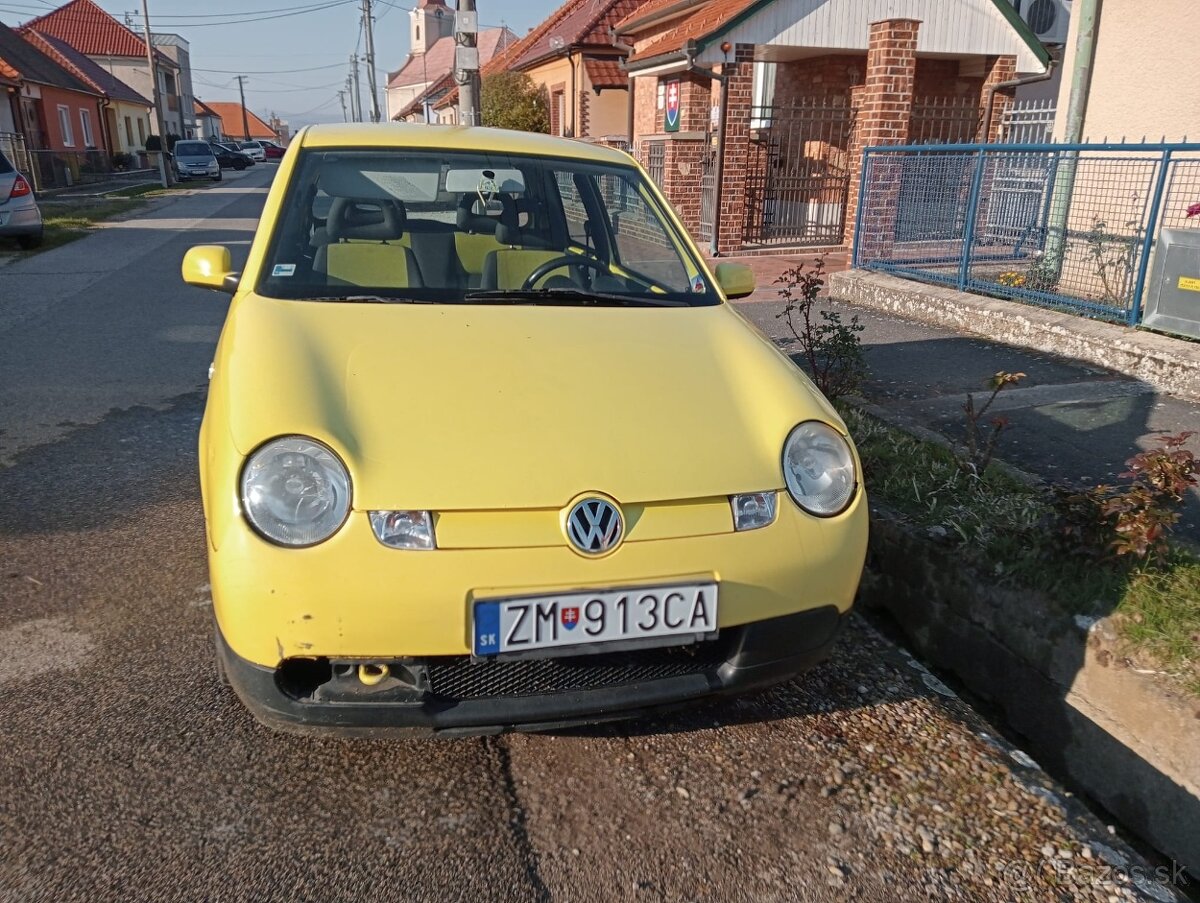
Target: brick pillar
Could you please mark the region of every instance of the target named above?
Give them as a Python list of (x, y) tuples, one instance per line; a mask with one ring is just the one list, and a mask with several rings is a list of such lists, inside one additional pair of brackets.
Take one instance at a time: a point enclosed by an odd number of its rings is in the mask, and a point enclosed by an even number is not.
[[(988, 99), (991, 87), (1016, 78), (1016, 55), (988, 56), (986, 66), (986, 76), (980, 92), (980, 117), (986, 116)], [(995, 91), (993, 96), (991, 120), (981, 124), (979, 140), (986, 143), (993, 143), (999, 140), (1002, 121), (1005, 113), (1013, 102), (1014, 89)]]
[[(701, 209), (700, 181), (710, 115), (711, 91), (709, 80), (691, 74), (679, 76), (681, 109), (679, 132), (668, 134), (664, 150), (664, 191), (689, 232), (695, 234), (699, 229)], [(675, 76), (667, 76), (664, 81), (672, 80)]]
[(721, 67), (728, 80), (728, 107), (723, 155), (722, 184), (716, 187), (718, 208), (720, 212), (718, 250), (722, 254), (735, 253), (743, 248), (744, 219), (746, 199), (746, 169), (749, 155), (751, 114), (753, 101), (753, 45), (738, 43), (734, 49), (733, 63)]
[[(855, 119), (855, 130), (850, 150), (851, 167), (844, 241), (848, 243), (853, 240), (862, 164), (862, 151), (867, 146), (904, 143), (908, 138), (916, 70), (916, 47), (920, 21), (907, 19), (896, 19), (871, 23), (865, 83), (851, 90)], [(864, 233), (869, 226), (875, 240), (892, 235), (895, 217), (895, 203), (899, 193), (899, 167), (876, 160), (870, 173), (871, 209), (864, 209)]]

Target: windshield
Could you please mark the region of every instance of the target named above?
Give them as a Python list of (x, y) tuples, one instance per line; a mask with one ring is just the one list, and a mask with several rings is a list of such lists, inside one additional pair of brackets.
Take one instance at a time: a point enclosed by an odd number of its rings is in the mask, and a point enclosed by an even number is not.
[(244, 142), (240, 144), (240, 148), (245, 149), (253, 149), (260, 148), (259, 142)]
[(204, 157), (213, 156), (213, 153), (207, 143), (199, 142), (177, 142), (175, 149), (176, 156)]
[(260, 295), (296, 299), (493, 303), (598, 304), (640, 306), (699, 306), (719, 303), (718, 295), (638, 169), (632, 165), (582, 163), (571, 159), (471, 152), (330, 149), (303, 151), (287, 191), (258, 286)]

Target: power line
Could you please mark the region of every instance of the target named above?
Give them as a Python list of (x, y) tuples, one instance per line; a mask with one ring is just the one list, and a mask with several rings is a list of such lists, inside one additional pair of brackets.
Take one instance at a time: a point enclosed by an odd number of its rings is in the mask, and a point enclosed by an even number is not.
[(206, 19), (270, 14), (284, 12), (297, 12), (314, 11), (334, 5), (339, 5), (354, 0), (322, 0), (319, 2), (295, 6), (256, 10), (251, 10), (243, 12), (235, 11), (228, 11), (219, 13), (199, 14), (161, 14), (156, 17), (156, 21), (180, 19)]
[(292, 74), (329, 69), (341, 68), (344, 64), (339, 63), (330, 65), (307, 67), (299, 69), (279, 70), (220, 70), (192, 67), (192, 72), (203, 72), (215, 74), (271, 75), (282, 74)]
[(347, 5), (356, 1), (354, 0), (337, 0), (321, 6), (311, 7), (301, 11), (260, 16), (252, 18), (231, 19), (226, 21), (212, 22), (167, 23), (177, 28), (220, 27), (231, 25), (241, 25), (290, 17), (313, 12), (319, 12)]

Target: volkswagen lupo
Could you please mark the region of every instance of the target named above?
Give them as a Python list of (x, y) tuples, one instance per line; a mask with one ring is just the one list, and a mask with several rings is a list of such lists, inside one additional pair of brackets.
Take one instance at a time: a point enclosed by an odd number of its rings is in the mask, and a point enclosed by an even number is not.
[(585, 143), (499, 130), (393, 124), (310, 128), (297, 135), (284, 157), (243, 270), (235, 273), (225, 247), (193, 247), (182, 262), (185, 282), (234, 294), (214, 361), (199, 445), (219, 669), (249, 709), (272, 727), (359, 734), (401, 729), (448, 734), (543, 729), (641, 714), (790, 679), (826, 655), (853, 602), (866, 551), (867, 509), (857, 456), (842, 419), (805, 376), (727, 301), (754, 292), (751, 271), (735, 263), (709, 267), (647, 174), (625, 153)]

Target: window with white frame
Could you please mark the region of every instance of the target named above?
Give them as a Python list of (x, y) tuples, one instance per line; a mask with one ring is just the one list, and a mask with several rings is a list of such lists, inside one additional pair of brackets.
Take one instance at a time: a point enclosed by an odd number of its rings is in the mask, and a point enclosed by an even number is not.
[(770, 109), (774, 101), (776, 73), (776, 64), (756, 61), (753, 65), (753, 99), (752, 115), (750, 129), (759, 129), (771, 127), (771, 113)]
[(95, 147), (90, 111), (86, 109), (80, 109), (81, 134), (85, 147)]
[(74, 147), (74, 140), (69, 107), (65, 105), (57, 105), (61, 135), (64, 146), (69, 147)]

